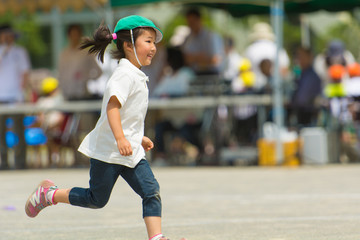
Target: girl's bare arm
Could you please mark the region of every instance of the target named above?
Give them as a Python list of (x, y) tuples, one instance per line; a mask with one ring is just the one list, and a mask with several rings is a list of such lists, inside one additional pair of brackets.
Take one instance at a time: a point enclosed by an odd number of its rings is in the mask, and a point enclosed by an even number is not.
[(121, 118), (119, 110), (121, 108), (121, 104), (115, 96), (112, 96), (109, 101), (107, 107), (107, 115), (109, 123), (117, 143), (118, 148), (121, 155), (125, 156), (129, 156), (132, 155), (132, 149), (131, 145), (127, 139), (125, 137), (122, 126), (121, 122)]

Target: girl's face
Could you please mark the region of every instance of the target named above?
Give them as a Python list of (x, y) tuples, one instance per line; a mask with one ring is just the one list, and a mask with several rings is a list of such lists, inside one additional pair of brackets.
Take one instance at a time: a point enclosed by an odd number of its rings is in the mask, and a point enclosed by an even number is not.
[[(155, 44), (156, 34), (154, 30), (150, 30), (144, 29), (141, 33), (136, 40), (135, 45), (137, 55), (140, 62), (142, 66), (145, 66), (150, 65), (152, 60), (156, 53), (156, 46)], [(136, 54), (131, 54), (129, 61), (139, 68), (141, 67), (137, 61), (135, 55)]]

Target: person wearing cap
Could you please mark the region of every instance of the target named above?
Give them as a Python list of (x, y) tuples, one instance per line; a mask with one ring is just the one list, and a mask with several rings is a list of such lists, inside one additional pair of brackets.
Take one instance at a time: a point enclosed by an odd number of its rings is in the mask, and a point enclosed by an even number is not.
[[(10, 25), (4, 25), (0, 27), (0, 86), (1, 84), (0, 93), (0, 104), (12, 104), (22, 102), (24, 101), (24, 89), (29, 81), (29, 74), (31, 66), (27, 51), (22, 47), (15, 44), (15, 42), (18, 36), (18, 33), (14, 31)], [(0, 169), (8, 169), (9, 165), (7, 159), (8, 148), (6, 144), (5, 135), (6, 131), (7, 131), (5, 122), (7, 118), (12, 118), (14, 121), (14, 131), (19, 138), (19, 142), (18, 145), (14, 146), (15, 158), (15, 168), (21, 169), (26, 168), (26, 148), (24, 136), (23, 114), (10, 115), (4, 114), (0, 114), (0, 140), (1, 162)]]
[[(48, 161), (47, 166), (53, 166), (62, 167), (64, 163), (60, 160), (60, 151), (61, 137), (63, 133), (64, 122), (66, 121), (66, 116), (63, 112), (56, 110), (52, 110), (38, 113), (38, 121), (40, 124), (42, 129), (44, 129), (45, 133), (48, 138), (47, 144), (48, 150)], [(57, 79), (53, 77), (47, 77), (42, 80), (41, 85), (41, 92), (43, 96), (40, 97), (36, 103), (38, 107), (43, 108), (54, 108), (64, 103), (64, 98), (59, 88), (59, 84)]]
[[(156, 45), (162, 38), (162, 32), (149, 20), (140, 16), (133, 15), (120, 19), (117, 23), (113, 34), (107, 26), (101, 25), (95, 32), (92, 38), (86, 38), (80, 47), (88, 49), (90, 53), (95, 53), (102, 62), (106, 48), (114, 40), (116, 47), (113, 51), (113, 58), (119, 60), (118, 66), (109, 80), (103, 98), (101, 115), (95, 127), (84, 139), (79, 148), (80, 151), (90, 158), (90, 177), (89, 188), (76, 187), (69, 189), (58, 189), (51, 180), (43, 180), (35, 191), (30, 196), (25, 206), (26, 213), (30, 217), (35, 217), (43, 208), (59, 203), (64, 203), (94, 209), (104, 207), (107, 203), (118, 176), (123, 177), (135, 192), (141, 196), (143, 207), (143, 215), (149, 238), (153, 240), (166, 240), (161, 231), (161, 201), (158, 183), (145, 157), (145, 152), (153, 149), (153, 143), (148, 137), (144, 136), (144, 123), (148, 105), (148, 90), (147, 85), (148, 77), (141, 71), (141, 67), (150, 64), (156, 52)], [(38, 195), (45, 196), (39, 199)]]
[(346, 66), (355, 62), (355, 58), (351, 52), (347, 50), (345, 44), (340, 40), (334, 39), (329, 42), (324, 52), (320, 53), (315, 57), (314, 62), (314, 69), (322, 81), (322, 85), (324, 88), (327, 84), (332, 82), (332, 79), (329, 73), (328, 69), (333, 65), (338, 65)]

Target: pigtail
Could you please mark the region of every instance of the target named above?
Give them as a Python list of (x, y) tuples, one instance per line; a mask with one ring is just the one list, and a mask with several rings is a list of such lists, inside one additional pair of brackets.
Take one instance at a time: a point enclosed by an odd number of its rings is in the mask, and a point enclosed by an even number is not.
[(111, 42), (113, 39), (113, 37), (110, 30), (106, 25), (102, 24), (101, 24), (97, 30), (93, 34), (92, 38), (88, 37), (85, 37), (82, 42), (80, 46), (80, 49), (86, 49), (90, 47), (89, 51), (88, 49), (89, 54), (95, 54), (102, 63), (104, 62), (104, 56), (106, 48)]

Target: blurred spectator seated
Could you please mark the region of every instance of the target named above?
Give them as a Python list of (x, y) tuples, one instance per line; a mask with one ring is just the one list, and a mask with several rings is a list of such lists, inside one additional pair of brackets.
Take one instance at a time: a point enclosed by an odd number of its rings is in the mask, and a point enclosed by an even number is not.
[[(45, 131), (49, 139), (48, 144), (48, 166), (60, 166), (60, 148), (61, 142), (60, 140), (63, 133), (64, 128), (63, 127), (66, 119), (66, 115), (63, 112), (55, 110), (51, 110), (49, 111), (41, 112), (38, 116), (41, 126)], [(62, 95), (58, 86), (58, 80), (52, 77), (47, 77), (42, 80), (41, 86), (41, 90), (42, 96), (38, 99), (37, 104), (39, 107), (48, 108), (54, 108), (57, 106), (61, 105), (64, 101), (63, 95)]]
[[(267, 84), (268, 80), (260, 68), (260, 64), (263, 60), (267, 59), (274, 63), (276, 58), (276, 54), (277, 48), (275, 41), (275, 36), (270, 25), (264, 22), (259, 22), (254, 25), (252, 31), (249, 36), (251, 43), (246, 49), (244, 56), (250, 60), (252, 64), (254, 72), (256, 76), (255, 78), (254, 91), (261, 92)], [(287, 80), (289, 76), (289, 69), (290, 61), (287, 52), (283, 49), (281, 49), (279, 59), (279, 64), (281, 76), (283, 80)]]
[(341, 144), (340, 163), (356, 163), (360, 162), (359, 133), (360, 128), (359, 121), (360, 105), (358, 101), (349, 100), (347, 104), (346, 115), (343, 119), (341, 131)]
[(186, 20), (191, 32), (186, 38), (184, 42), (181, 46), (181, 48), (184, 53), (186, 65), (190, 67), (198, 77), (191, 83), (191, 95), (212, 95), (221, 93), (219, 89), (218, 89), (221, 70), (221, 64), (224, 58), (225, 52), (222, 38), (216, 33), (205, 27), (202, 22), (202, 16), (200, 10), (196, 8), (190, 8), (186, 13)]
[(183, 96), (188, 94), (191, 81), (195, 78), (195, 74), (190, 68), (185, 66), (184, 57), (180, 49), (176, 47), (169, 47), (167, 50), (167, 63), (170, 68), (168, 73), (161, 79), (159, 83), (156, 87), (153, 93), (152, 97), (178, 97)]

